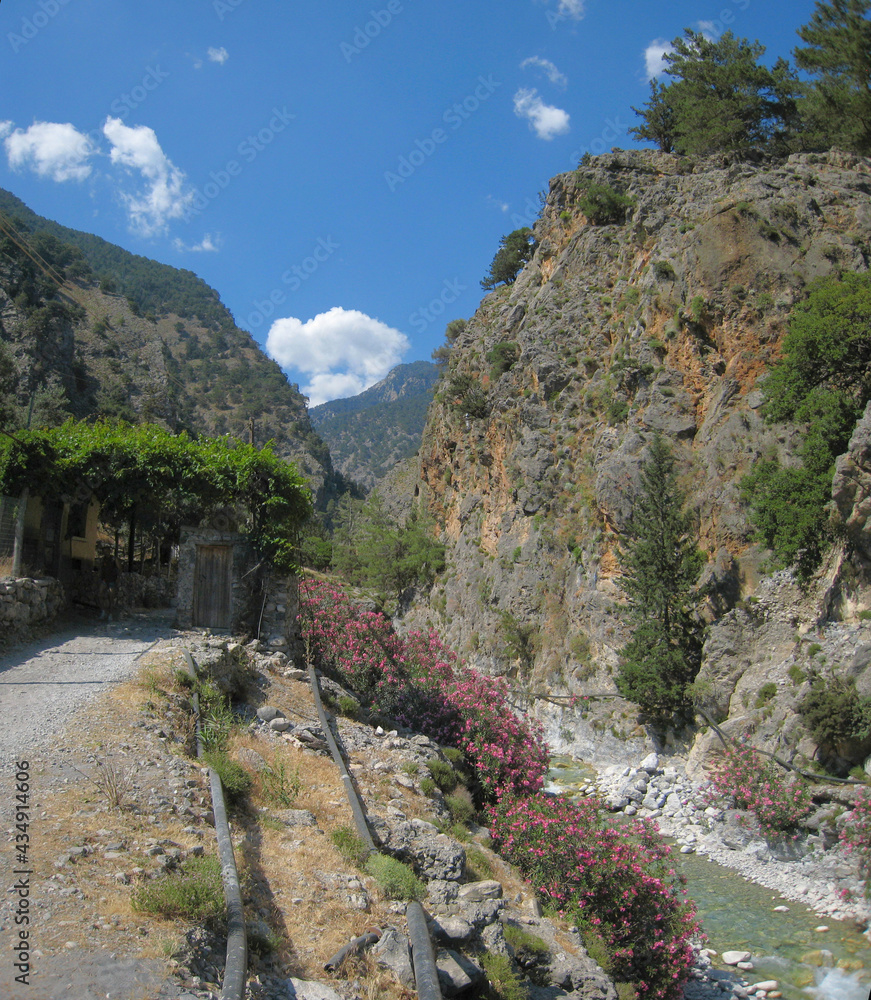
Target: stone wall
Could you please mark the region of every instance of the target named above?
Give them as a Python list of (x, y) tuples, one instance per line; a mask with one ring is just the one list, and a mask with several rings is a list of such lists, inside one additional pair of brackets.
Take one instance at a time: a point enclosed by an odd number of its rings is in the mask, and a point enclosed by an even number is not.
[(259, 638), (266, 648), (285, 653), (294, 662), (301, 662), (303, 653), (302, 645), (298, 632), (298, 581), (295, 576), (269, 578), (266, 583), (266, 598), (259, 626)]
[[(138, 573), (129, 573), (121, 570), (118, 579), (118, 592), (115, 602), (117, 609), (147, 608), (170, 607), (176, 595), (176, 581), (162, 576), (144, 576)], [(73, 575), (69, 588), (75, 604), (93, 608), (101, 608), (101, 585), (99, 567)]]
[(51, 578), (24, 578), (2, 577), (0, 581), (0, 624), (4, 631), (8, 628), (24, 627), (49, 621), (55, 617), (64, 605), (65, 599), (63, 588), (58, 580)]

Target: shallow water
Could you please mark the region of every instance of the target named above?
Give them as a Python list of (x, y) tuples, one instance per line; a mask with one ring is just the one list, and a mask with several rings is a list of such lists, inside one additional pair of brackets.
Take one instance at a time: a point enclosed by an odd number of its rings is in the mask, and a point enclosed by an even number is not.
[[(868, 972), (821, 968), (813, 963), (813, 952), (826, 950), (832, 953), (834, 963), (859, 963), (871, 971), (871, 945), (852, 924), (821, 916), (808, 907), (785, 898), (700, 855), (674, 854), (674, 865), (686, 878), (689, 895), (696, 903), (711, 948), (720, 953), (727, 950), (746, 950), (752, 953), (754, 969), (749, 975), (752, 981), (778, 979), (785, 997), (807, 1000), (810, 986), (815, 986), (814, 996), (822, 1000), (868, 1000), (871, 979)], [(773, 912), (776, 906), (789, 906), (788, 912)], [(829, 927), (827, 932), (816, 931), (821, 926)]]
[[(852, 924), (821, 916), (808, 907), (781, 897), (769, 889), (746, 880), (736, 872), (697, 854), (682, 855), (675, 851), (673, 858), (675, 869), (686, 878), (689, 895), (695, 901), (710, 947), (719, 953), (731, 950), (747, 950), (753, 955), (754, 971), (742, 973), (751, 983), (768, 979), (777, 979), (784, 996), (792, 1000), (871, 1000), (871, 944)], [(559, 756), (552, 759), (546, 790), (576, 796), (595, 776), (594, 769), (571, 758)], [(813, 951), (831, 951), (833, 964), (840, 962), (848, 968), (822, 968), (813, 962)], [(788, 913), (773, 913), (776, 906), (788, 906)], [(829, 927), (827, 932), (816, 931), (819, 926)]]

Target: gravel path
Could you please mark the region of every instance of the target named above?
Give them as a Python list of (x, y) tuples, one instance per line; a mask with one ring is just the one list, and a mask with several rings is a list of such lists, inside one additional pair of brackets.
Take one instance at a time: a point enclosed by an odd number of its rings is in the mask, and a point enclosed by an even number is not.
[[(44, 767), (48, 775), (63, 773), (63, 756), (56, 748), (73, 714), (101, 692), (135, 674), (138, 658), (160, 640), (174, 635), (172, 611), (163, 610), (129, 614), (116, 623), (89, 619), (62, 621), (53, 633), (13, 646), (0, 654), (0, 773), (3, 777), (1, 830), (5, 833), (0, 865), (2, 892), (0, 907), (0, 995), (6, 1000), (60, 1000), (71, 996), (79, 1000), (161, 1000), (189, 996), (165, 980), (164, 963), (152, 960), (131, 959), (110, 951), (44, 954), (37, 949), (31, 956), (32, 977), (27, 984), (17, 982), (11, 943), (19, 933), (12, 916), (19, 905), (15, 887), (19, 883), (14, 850), (15, 761), (29, 760), (33, 777)], [(24, 878), (37, 909), (45, 904), (45, 872), (36, 872)], [(37, 808), (30, 808), (28, 829), (36, 838), (41, 825), (51, 820)]]
[(92, 619), (63, 623), (59, 631), (40, 639), (20, 644), (0, 654), (0, 760), (4, 768), (23, 756), (48, 748), (73, 711), (108, 685), (124, 680), (134, 672), (136, 659), (157, 641), (173, 634), (172, 611), (162, 610), (127, 616), (119, 622), (106, 622)]

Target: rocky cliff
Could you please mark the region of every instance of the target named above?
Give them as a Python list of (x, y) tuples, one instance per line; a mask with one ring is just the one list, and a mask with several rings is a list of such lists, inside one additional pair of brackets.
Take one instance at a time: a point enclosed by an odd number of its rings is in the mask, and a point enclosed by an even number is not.
[[(720, 710), (734, 713), (743, 689), (757, 686), (760, 658), (784, 659), (799, 635), (827, 620), (854, 616), (867, 605), (862, 558), (834, 558), (815, 593), (800, 593), (791, 581), (766, 578), (770, 555), (756, 544), (739, 492), (739, 480), (762, 458), (794, 461), (795, 429), (762, 421), (760, 383), (778, 352), (791, 309), (817, 276), (867, 270), (871, 256), (871, 161), (840, 153), (794, 155), (784, 161), (734, 162), (722, 157), (698, 162), (646, 149), (594, 157), (574, 172), (554, 177), (535, 232), (539, 249), (515, 282), (487, 295), (452, 349), (424, 431), (416, 490), (443, 528), (451, 569), (411, 620), (433, 622), (475, 666), (512, 675), (539, 696), (615, 691), (610, 674), (627, 635), (622, 619), (618, 544), (633, 502), (647, 442), (659, 431), (672, 442), (698, 524), (699, 545), (707, 555), (710, 633), (704, 676), (715, 674)], [(835, 496), (855, 538), (863, 537), (867, 503), (868, 451), (860, 442), (842, 462)], [(619, 759), (642, 731), (635, 726), (633, 707), (610, 700), (595, 737), (600, 753)], [(748, 632), (744, 617), (769, 613), (751, 602), (765, 581), (776, 639), (765, 638), (755, 623), (743, 672), (725, 649), (728, 629)], [(546, 711), (550, 739), (579, 749), (590, 735), (577, 715), (551, 705)], [(590, 192), (611, 191), (605, 210), (590, 207)], [(786, 612), (776, 592), (781, 585), (791, 588)]]

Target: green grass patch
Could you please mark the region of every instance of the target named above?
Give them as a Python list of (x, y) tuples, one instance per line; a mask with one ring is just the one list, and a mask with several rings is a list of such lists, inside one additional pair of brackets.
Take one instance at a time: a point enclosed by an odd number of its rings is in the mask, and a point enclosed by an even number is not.
[(549, 951), (548, 945), (539, 937), (519, 925), (511, 923), (504, 923), (503, 929), (506, 940), (516, 954), (525, 953), (526, 955), (540, 957), (546, 955)]
[(367, 846), (357, 833), (351, 827), (343, 826), (331, 832), (330, 839), (346, 863), (353, 865), (361, 869), (365, 867), (368, 854)]
[(466, 873), (468, 878), (472, 881), (482, 881), (493, 877), (495, 873), (495, 869), (492, 860), (480, 850), (474, 847), (466, 847)]
[(220, 862), (215, 858), (209, 857), (195, 858), (191, 857), (186, 859), (176, 871), (170, 872), (135, 888), (131, 894), (131, 904), (134, 911), (151, 913), (170, 918), (182, 918), (197, 922), (224, 917), (225, 905)]
[(409, 866), (387, 855), (373, 854), (365, 862), (364, 870), (375, 879), (386, 898), (407, 901), (423, 899), (426, 894), (426, 887)]
[(225, 751), (211, 750), (203, 753), (203, 761), (211, 768), (216, 771), (221, 780), (222, 785), (230, 803), (238, 805), (245, 797), (250, 790), (253, 783), (250, 775), (243, 766), (229, 757)]
[(487, 952), (480, 957), (487, 977), (490, 997), (494, 1000), (527, 1000), (528, 991), (523, 981), (514, 968), (508, 956)]

